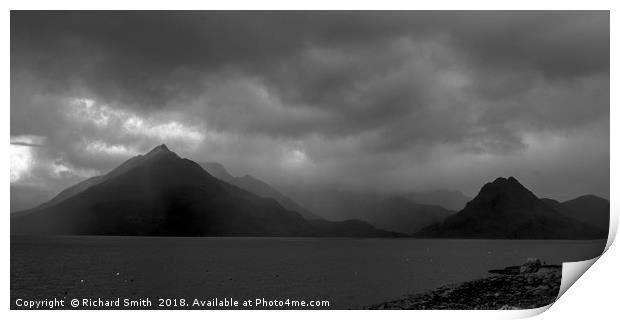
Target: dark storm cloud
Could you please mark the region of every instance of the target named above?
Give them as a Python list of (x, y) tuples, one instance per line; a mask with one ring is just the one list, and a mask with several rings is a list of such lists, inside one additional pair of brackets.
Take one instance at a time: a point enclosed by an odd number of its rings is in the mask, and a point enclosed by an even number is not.
[[(217, 73), (228, 67), (261, 73), (272, 70), (284, 59), (294, 59), (306, 49), (316, 47), (348, 48), (353, 50), (372, 45), (379, 50), (391, 39), (403, 36), (418, 39), (446, 36), (450, 44), (462, 50), (481, 68), (496, 67), (537, 70), (552, 78), (578, 76), (607, 71), (609, 67), (609, 15), (605, 12), (386, 12), (333, 12), (311, 13), (263, 12), (13, 12), (11, 21), (12, 67), (18, 71), (26, 68), (49, 80), (53, 86), (69, 86), (83, 82), (87, 89), (107, 100), (116, 99), (126, 104), (160, 108), (175, 99), (181, 99), (189, 92), (202, 89), (199, 79), (207, 73)], [(320, 92), (331, 95), (356, 75), (356, 70), (334, 70), (305, 85), (301, 79), (300, 95), (313, 101), (325, 102)], [(282, 79), (287, 83), (298, 84), (294, 79)], [(377, 65), (378, 71), (385, 66)]]
[[(46, 148), (36, 154), (51, 161), (63, 159), (62, 164), (79, 171), (104, 171), (128, 156), (162, 142), (172, 143), (191, 158), (219, 160), (248, 174), (260, 169), (272, 181), (290, 180), (291, 172), (278, 173), (282, 166), (311, 176), (339, 179), (374, 172), (373, 180), (412, 180), (426, 172), (444, 174), (433, 157), (449, 157), (466, 162), (477, 156), (487, 157), (476, 179), (452, 170), (464, 188), (479, 184), (482, 178), (505, 171), (493, 171), (486, 161), (505, 162), (507, 155), (533, 162), (531, 137), (580, 135), (579, 143), (609, 145), (609, 12), (564, 11), (464, 12), (36, 12), (15, 11), (11, 13), (11, 136), (44, 136)], [(575, 166), (567, 159), (566, 169), (586, 173), (590, 163), (582, 159)], [(598, 166), (607, 157), (603, 153), (592, 156)], [(511, 162), (515, 171), (526, 172), (515, 162)], [(562, 154), (559, 150), (548, 156), (554, 159)], [(603, 180), (597, 190), (608, 188)], [(88, 100), (76, 104), (76, 97)]]

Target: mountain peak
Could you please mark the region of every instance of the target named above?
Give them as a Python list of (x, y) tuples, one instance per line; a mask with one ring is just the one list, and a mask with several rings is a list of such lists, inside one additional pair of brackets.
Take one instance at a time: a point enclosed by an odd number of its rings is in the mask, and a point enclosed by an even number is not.
[(506, 189), (526, 191), (529, 192), (529, 190), (522, 185), (515, 177), (511, 176), (507, 178), (501, 177), (496, 179), (492, 182), (485, 185), (481, 191), (489, 188), (496, 189), (506, 190)]
[(539, 205), (540, 201), (532, 192), (525, 187), (515, 178), (511, 176), (508, 178), (501, 177), (494, 180), (493, 182), (487, 183), (483, 186), (478, 194), (466, 207), (496, 207), (498, 206), (507, 208), (514, 207), (535, 207)]
[(171, 151), (168, 148), (165, 144), (160, 144), (162, 145), (159, 145), (152, 149), (149, 153), (159, 151)]
[(511, 176), (507, 178), (501, 177), (496, 178), (492, 183), (495, 184), (516, 184), (521, 185), (520, 183), (515, 177)]
[(156, 157), (167, 154), (174, 154), (173, 152), (169, 150), (167, 146), (164, 144), (160, 144), (162, 145), (157, 146), (143, 156), (148, 159)]
[[(605, 237), (605, 232), (561, 213), (564, 203), (560, 204), (552, 200), (540, 199), (513, 177), (506, 178), (500, 177), (491, 182), (485, 184), (475, 198), (468, 202), (463, 210), (445, 219), (443, 223), (426, 228), (417, 233), (422, 236), (468, 238), (505, 238), (558, 239), (592, 239)], [(608, 214), (608, 209), (603, 208), (599, 211)], [(590, 212), (586, 209), (579, 212)]]

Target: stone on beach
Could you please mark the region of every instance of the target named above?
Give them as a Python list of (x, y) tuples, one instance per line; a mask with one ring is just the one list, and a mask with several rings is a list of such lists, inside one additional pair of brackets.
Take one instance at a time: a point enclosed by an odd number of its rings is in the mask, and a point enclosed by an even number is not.
[(542, 264), (541, 263), (540, 259), (534, 258), (528, 258), (526, 262), (520, 267), (520, 273), (528, 273), (537, 272), (540, 268)]

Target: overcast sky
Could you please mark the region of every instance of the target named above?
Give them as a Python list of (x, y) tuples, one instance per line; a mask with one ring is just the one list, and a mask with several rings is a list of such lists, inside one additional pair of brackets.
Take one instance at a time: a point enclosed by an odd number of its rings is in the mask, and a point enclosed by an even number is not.
[(499, 176), (514, 176), (538, 195), (563, 200), (589, 193), (609, 198), (609, 12), (134, 12), (116, 13), (11, 12), (11, 197), (27, 204), (41, 200), (86, 177), (106, 172), (128, 158), (163, 143), (181, 156), (197, 161), (219, 161), (235, 175), (251, 174), (283, 189), (288, 185), (326, 185), (357, 189), (408, 190), (456, 189), (474, 196), (483, 184)]

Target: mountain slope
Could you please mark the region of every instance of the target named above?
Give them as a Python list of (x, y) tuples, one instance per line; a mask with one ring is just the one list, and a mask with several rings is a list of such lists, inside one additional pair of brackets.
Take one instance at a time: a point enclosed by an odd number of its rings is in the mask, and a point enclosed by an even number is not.
[(94, 176), (69, 187), (50, 200), (37, 207), (38, 209), (48, 207), (61, 202), (86, 190), (93, 186), (97, 185), (108, 180), (109, 179), (122, 174), (126, 172), (137, 165), (142, 161), (153, 158), (155, 158), (169, 151), (165, 145), (160, 145), (144, 155), (139, 155), (131, 158), (120, 165), (112, 171), (105, 175), (101, 176)]
[(443, 223), (433, 225), (420, 231), (416, 235), (422, 237), (475, 238), (541, 239), (566, 239), (603, 238), (607, 237), (607, 231), (597, 228), (561, 214), (541, 200), (523, 186), (514, 177), (507, 178), (498, 178), (494, 182), (485, 184), (475, 198), (467, 204), (465, 208), (456, 214), (447, 218)]
[(404, 197), (395, 195), (386, 195), (371, 193), (362, 193), (329, 189), (297, 192), (296, 198), (312, 211), (320, 213), (331, 220), (343, 220), (356, 219), (366, 221), (378, 228), (390, 231), (409, 234), (431, 224), (442, 221), (454, 212), (437, 206), (417, 204)]
[(68, 189), (53, 200), (42, 206), (21, 214), (11, 221), (12, 233), (90, 234), (117, 235), (290, 235), (307, 234), (311, 232), (305, 220), (297, 213), (285, 210), (273, 200), (262, 198), (213, 178), (198, 165), (190, 160), (182, 159), (162, 145), (154, 149), (146, 155), (134, 157), (106, 175), (86, 183), (88, 187), (83, 183)]
[(610, 218), (610, 204), (608, 200), (592, 195), (585, 195), (574, 199), (566, 201), (561, 203), (552, 199), (540, 199), (542, 200), (557, 211), (569, 217), (608, 231)]
[(262, 197), (272, 198), (282, 205), (285, 209), (298, 212), (300, 214), (307, 220), (324, 220), (324, 219), (298, 204), (268, 184), (252, 176), (248, 175), (240, 177), (234, 177), (227, 171), (223, 165), (215, 162), (203, 162), (199, 164), (208, 172), (215, 177), (221, 180)]
[(327, 225), (313, 225), (296, 212), (287, 210), (273, 199), (261, 197), (215, 178), (193, 161), (181, 158), (162, 145), (146, 154), (132, 158), (107, 174), (99, 177), (92, 178), (66, 189), (53, 199), (36, 208), (11, 215), (11, 234), (113, 235), (174, 236), (396, 236), (391, 233), (379, 230), (366, 223), (334, 222)]

